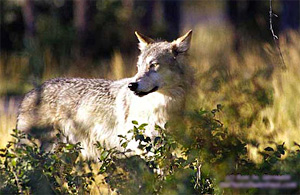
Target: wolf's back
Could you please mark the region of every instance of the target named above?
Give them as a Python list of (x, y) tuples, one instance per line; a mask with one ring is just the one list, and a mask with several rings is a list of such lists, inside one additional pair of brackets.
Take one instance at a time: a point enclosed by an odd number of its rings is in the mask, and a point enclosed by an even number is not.
[[(100, 79), (58, 78), (44, 82), (45, 83), (26, 94), (20, 106), (17, 122), (17, 128), (28, 133), (45, 135), (46, 131), (44, 130), (49, 130), (49, 134), (55, 128), (62, 130), (64, 130), (66, 123), (72, 123), (73, 126), (78, 120), (78, 110), (84, 111), (98, 115), (106, 111), (99, 108), (110, 109), (110, 105), (112, 105), (116, 95), (112, 93), (110, 87), (112, 81)], [(79, 126), (83, 124), (76, 124)], [(49, 138), (49, 135), (45, 136)]]

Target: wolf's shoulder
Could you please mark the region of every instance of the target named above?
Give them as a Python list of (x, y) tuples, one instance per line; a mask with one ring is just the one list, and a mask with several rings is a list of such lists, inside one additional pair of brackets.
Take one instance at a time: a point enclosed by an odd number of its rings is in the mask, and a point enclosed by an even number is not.
[(41, 86), (37, 87), (43, 90), (48, 89), (54, 89), (58, 90), (65, 89), (87, 89), (85, 90), (91, 89), (95, 89), (97, 88), (98, 90), (105, 89), (109, 88), (113, 81), (112, 80), (100, 79), (96, 79), (78, 78), (56, 78), (45, 81)]
[(110, 87), (113, 82), (112, 80), (100, 79), (96, 79), (76, 78), (55, 78), (48, 80), (43, 83), (39, 86), (36, 87), (26, 94), (26, 96), (32, 96), (30, 95), (40, 94), (44, 96), (46, 95), (49, 96), (57, 96), (58, 94), (63, 95), (70, 95), (74, 96), (79, 95), (90, 94), (88, 93), (94, 94), (95, 92), (100, 93), (105, 93), (109, 91)]

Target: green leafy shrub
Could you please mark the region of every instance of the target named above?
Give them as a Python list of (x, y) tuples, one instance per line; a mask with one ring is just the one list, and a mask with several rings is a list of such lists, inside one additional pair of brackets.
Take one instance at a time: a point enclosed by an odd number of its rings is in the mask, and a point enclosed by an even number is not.
[[(33, 193), (44, 194), (51, 194), (55, 193), (64, 194), (78, 194), (89, 191), (89, 186), (93, 180), (93, 172), (84, 170), (85, 161), (79, 160), (80, 148), (80, 143), (74, 144), (59, 142), (56, 143), (53, 152), (48, 152), (42, 151), (38, 145), (35, 142), (33, 138), (17, 130), (14, 130), (12, 136), (15, 137), (15, 141), (9, 143), (6, 148), (1, 149), (0, 180), (0, 193), (3, 194)], [(27, 141), (27, 144), (22, 142)]]
[[(91, 163), (80, 158), (80, 143), (75, 144), (65, 143), (58, 141), (62, 135), (58, 133), (58, 139), (53, 150), (49, 152), (41, 151), (40, 147), (35, 143), (33, 138), (14, 129), (15, 141), (9, 143), (1, 152), (0, 176), (1, 180), (0, 193), (40, 193), (81, 194), (90, 192), (96, 176), (102, 175), (111, 189), (121, 194), (227, 194), (257, 194), (262, 193), (283, 194), (292, 194), (299, 193), (299, 187), (287, 189), (266, 189), (254, 188), (244, 189), (220, 187), (220, 183), (226, 180), (227, 176), (241, 175), (262, 177), (266, 175), (289, 175), (294, 182), (299, 185), (298, 175), (300, 170), (298, 163), (300, 156), (299, 150), (291, 152), (286, 149), (284, 144), (272, 143), (261, 152), (263, 162), (256, 164), (249, 159), (247, 153), (247, 144), (259, 145), (248, 140), (243, 140), (236, 135), (230, 133), (216, 117), (216, 113), (221, 112), (221, 105), (211, 111), (201, 110), (186, 114), (189, 122), (187, 126), (190, 133), (187, 132), (187, 138), (180, 140), (180, 136), (173, 132), (167, 124), (164, 128), (156, 126), (158, 134), (153, 140), (145, 134), (145, 128), (148, 124), (140, 124), (133, 120), (133, 129), (129, 130), (129, 136), (119, 136), (121, 139), (120, 144), (124, 150), (120, 152), (114, 148), (107, 149), (99, 143), (95, 143), (100, 153), (99, 158), (99, 171), (92, 170)], [(132, 141), (138, 142), (141, 155), (133, 155), (127, 146)], [(283, 155), (287, 155), (284, 160)]]

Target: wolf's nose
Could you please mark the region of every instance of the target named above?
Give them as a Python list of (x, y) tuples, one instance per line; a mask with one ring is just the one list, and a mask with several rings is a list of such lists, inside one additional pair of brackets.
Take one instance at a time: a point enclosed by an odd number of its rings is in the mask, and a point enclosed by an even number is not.
[(128, 88), (132, 91), (136, 91), (136, 90), (138, 87), (138, 83), (134, 82), (128, 84)]

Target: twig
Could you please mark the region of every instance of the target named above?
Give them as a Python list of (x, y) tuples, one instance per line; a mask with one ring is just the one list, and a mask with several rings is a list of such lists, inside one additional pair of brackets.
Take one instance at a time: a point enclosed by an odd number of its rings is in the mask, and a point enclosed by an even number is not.
[(197, 165), (196, 169), (197, 167), (196, 180), (194, 187), (194, 189), (196, 189), (200, 187), (201, 187), (201, 182), (200, 184), (201, 178), (201, 168), (202, 164), (200, 163), (199, 162), (197, 158), (196, 163), (196, 167)]
[(273, 13), (272, 8), (272, 0), (269, 1), (270, 3), (269, 16), (270, 30), (272, 34), (273, 39), (279, 54), (282, 61), (282, 68), (285, 69), (286, 69), (286, 65), (281, 51), (278, 41), (279, 41), (279, 37), (276, 35), (275, 34), (273, 29), (272, 18), (273, 16), (278, 17), (277, 15)]
[(18, 193), (22, 194), (22, 188), (19, 182), (19, 180), (15, 172), (13, 170), (12, 172), (15, 178), (16, 184), (18, 189)]

